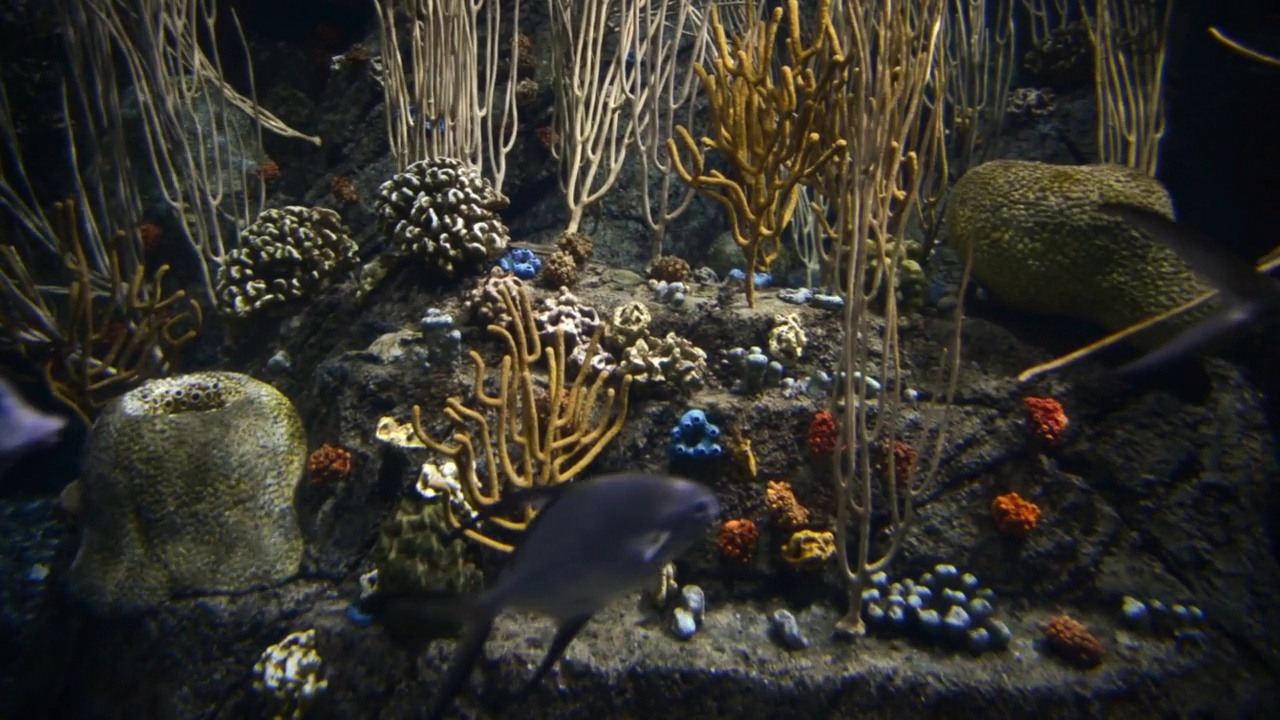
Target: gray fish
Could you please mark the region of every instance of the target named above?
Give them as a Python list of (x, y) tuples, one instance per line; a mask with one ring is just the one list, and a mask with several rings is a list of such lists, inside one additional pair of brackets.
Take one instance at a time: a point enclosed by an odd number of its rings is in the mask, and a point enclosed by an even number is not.
[(441, 718), (461, 690), (481, 654), (496, 617), (508, 608), (552, 617), (558, 628), (545, 657), (519, 695), (527, 693), (538, 685), (593, 614), (618, 597), (645, 585), (659, 574), (661, 568), (700, 539), (719, 515), (719, 504), (714, 494), (701, 484), (683, 478), (627, 472), (523, 493), (492, 508), (486, 515), (498, 514), (532, 498), (546, 501), (493, 587), (479, 594), (443, 601), (422, 595), (375, 595), (357, 604), (360, 612), (377, 617), (415, 615), (424, 623), (439, 622), (441, 615), (451, 614), (467, 626), (426, 717)]
[(11, 463), (24, 453), (56, 442), (67, 422), (62, 416), (45, 413), (29, 405), (6, 379), (0, 377), (0, 472), (4, 471)]
[(1196, 354), (1218, 340), (1274, 318), (1280, 309), (1280, 282), (1222, 248), (1210, 238), (1188, 227), (1149, 210), (1125, 204), (1108, 203), (1099, 207), (1103, 212), (1121, 218), (1155, 240), (1169, 247), (1217, 289), (1224, 298), (1226, 307), (1217, 314), (1185, 330), (1166, 343), (1119, 370), (1121, 376), (1138, 375), (1184, 357)]

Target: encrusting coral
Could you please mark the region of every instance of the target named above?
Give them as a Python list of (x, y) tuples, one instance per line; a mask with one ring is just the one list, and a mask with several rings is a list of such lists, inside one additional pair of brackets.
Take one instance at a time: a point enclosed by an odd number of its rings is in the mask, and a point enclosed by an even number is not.
[[(945, 216), (946, 234), (961, 256), (973, 251), (973, 275), (1001, 301), (1022, 310), (1088, 321), (1116, 331), (1197, 298), (1213, 289), (1169, 248), (1148, 238), (1127, 223), (1098, 209), (1105, 202), (1127, 202), (1172, 218), (1172, 203), (1166, 188), (1143, 172), (1119, 165), (1062, 166), (1021, 160), (996, 160), (978, 166), (963, 175), (950, 194)], [(1160, 332), (1147, 332), (1135, 337), (1136, 343), (1156, 344), (1202, 316), (1202, 312), (1188, 312), (1162, 325)]]

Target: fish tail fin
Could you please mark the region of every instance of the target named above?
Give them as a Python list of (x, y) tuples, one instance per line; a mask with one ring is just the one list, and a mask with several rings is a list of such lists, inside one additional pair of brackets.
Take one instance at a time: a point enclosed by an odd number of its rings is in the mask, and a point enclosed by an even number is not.
[(483, 653), (484, 645), (489, 635), (496, 616), (492, 612), (473, 617), (464, 634), (459, 640), (450, 664), (438, 687), (434, 698), (426, 716), (428, 720), (440, 720), (449, 709), (469, 678), (473, 669)]

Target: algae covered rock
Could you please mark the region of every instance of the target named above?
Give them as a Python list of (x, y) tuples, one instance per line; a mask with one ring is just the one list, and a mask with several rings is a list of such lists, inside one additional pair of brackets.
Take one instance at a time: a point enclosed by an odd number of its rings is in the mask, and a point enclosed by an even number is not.
[[(1148, 240), (1124, 221), (1098, 211), (1103, 202), (1126, 202), (1173, 217), (1170, 195), (1157, 180), (1138, 171), (1119, 165), (1060, 166), (1030, 161), (997, 160), (973, 168), (958, 181), (949, 198), (945, 221), (948, 238), (962, 258), (973, 247), (975, 277), (1004, 303), (1023, 310), (1090, 321), (1113, 331), (1168, 310), (1212, 289), (1167, 247)], [(1165, 324), (1170, 330), (1190, 322), (1192, 313)], [(1150, 342), (1164, 336), (1145, 334), (1138, 341)]]
[(90, 432), (80, 481), (83, 493), (83, 539), (68, 578), (72, 595), (98, 613), (109, 614), (142, 610), (158, 605), (172, 596), (243, 591), (284, 580), (297, 572), (304, 547), (294, 507), (294, 494), (307, 460), (307, 445), (301, 421), (291, 402), (272, 386), (237, 373), (204, 372), (149, 381), (107, 405)]

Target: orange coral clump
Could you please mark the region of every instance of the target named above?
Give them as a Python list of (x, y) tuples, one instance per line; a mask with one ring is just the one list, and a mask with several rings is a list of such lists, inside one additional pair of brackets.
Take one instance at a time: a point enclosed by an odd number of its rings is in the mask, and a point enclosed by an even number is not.
[(829, 411), (824, 409), (817, 412), (811, 421), (808, 433), (808, 440), (811, 453), (817, 456), (823, 456), (831, 454), (836, 449), (838, 430), (834, 417)]
[(750, 561), (760, 534), (757, 524), (748, 518), (728, 520), (721, 526), (718, 537), (718, 545), (723, 556), (731, 560), (744, 564)]
[(797, 501), (789, 483), (782, 481), (769, 481), (767, 485), (766, 502), (773, 525), (783, 529), (795, 529), (803, 526), (809, 522), (809, 511)]
[(1080, 622), (1068, 616), (1061, 615), (1050, 618), (1041, 629), (1050, 647), (1065, 659), (1082, 668), (1093, 668), (1100, 664), (1105, 654), (1105, 648), (1097, 638)]
[(829, 531), (802, 530), (793, 534), (786, 545), (782, 549), (782, 558), (791, 565), (807, 569), (817, 569), (834, 557), (836, 550), (834, 534)]
[(995, 497), (992, 505), (992, 515), (999, 533), (1012, 537), (1022, 538), (1028, 535), (1037, 525), (1040, 515), (1040, 510), (1037, 505), (1020, 497), (1018, 493), (1013, 492)]
[(309, 458), (308, 463), (309, 476), (313, 485), (325, 485), (342, 481), (348, 478), (352, 469), (352, 456), (349, 450), (332, 444), (326, 443), (312, 453)]
[(1034, 437), (1051, 445), (1059, 444), (1064, 438), (1069, 424), (1069, 420), (1061, 403), (1052, 398), (1025, 397), (1024, 403), (1028, 413), (1027, 427)]
[(343, 204), (353, 204), (360, 201), (361, 196), (350, 177), (343, 175), (336, 175), (331, 182), (331, 192), (334, 199)]

